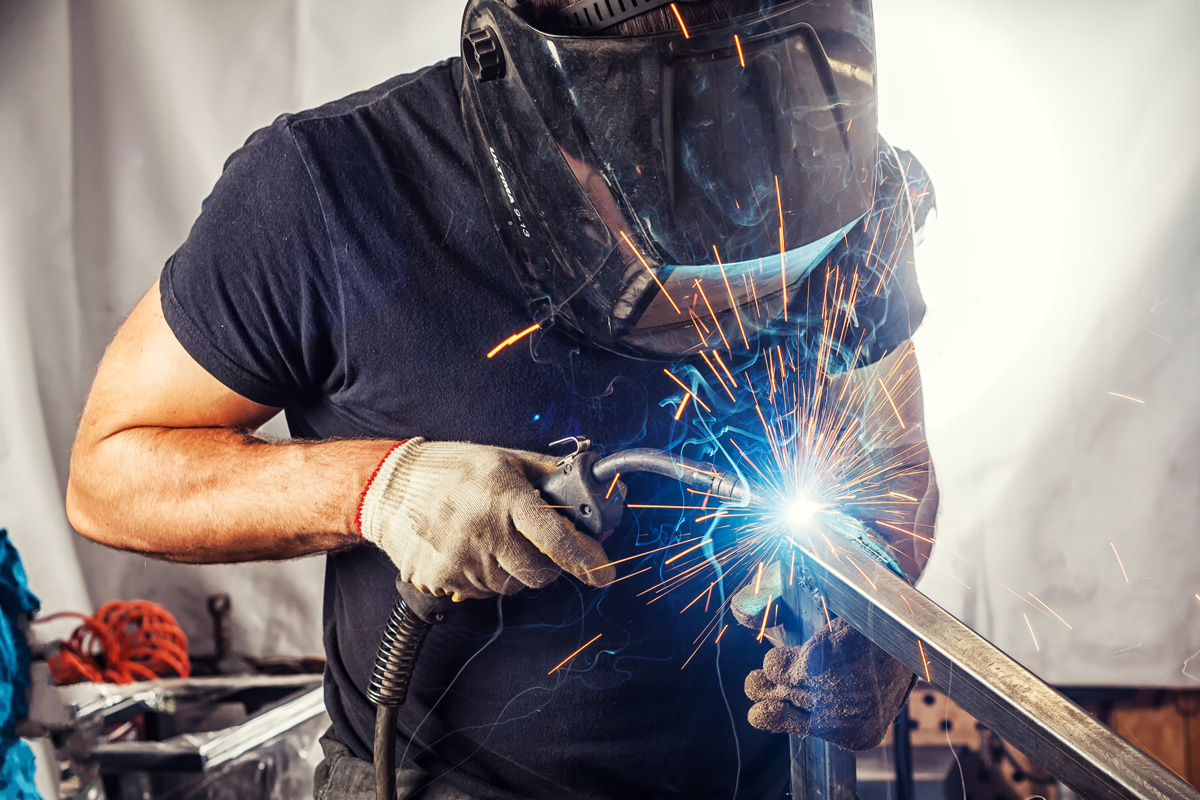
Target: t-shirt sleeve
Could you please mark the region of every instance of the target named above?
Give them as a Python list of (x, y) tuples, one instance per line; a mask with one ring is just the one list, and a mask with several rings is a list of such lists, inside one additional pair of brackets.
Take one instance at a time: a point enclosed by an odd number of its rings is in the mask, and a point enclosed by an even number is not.
[(915, 261), (915, 237), (918, 225), (933, 207), (933, 191), (926, 173), (912, 155), (881, 143), (876, 199), (869, 214), (854, 227), (800, 290), (805, 295), (807, 322), (806, 347), (810, 358), (823, 361), (832, 372), (868, 366), (904, 344), (919, 327), (927, 310), (918, 282)]
[(165, 319), (182, 346), (204, 368), (234, 392), (263, 405), (284, 407), (317, 390), (327, 379), (332, 365), (331, 346), (335, 333), (337, 288), (330, 243), (321, 204), (286, 117), (257, 132), (225, 164), (224, 170), (183, 245), (168, 260), (160, 278), (160, 292)]

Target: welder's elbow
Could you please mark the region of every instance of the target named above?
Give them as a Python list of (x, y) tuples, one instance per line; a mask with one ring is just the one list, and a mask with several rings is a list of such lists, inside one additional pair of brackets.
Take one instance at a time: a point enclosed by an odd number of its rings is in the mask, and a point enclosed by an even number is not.
[(100, 540), (100, 528), (98, 524), (97, 515), (93, 512), (92, 503), (83, 491), (79, 490), (80, 480), (73, 462), (68, 482), (65, 500), (65, 508), (68, 521), (72, 528), (86, 538), (96, 541)]
[[(68, 521), (74, 530), (86, 538), (99, 543), (114, 546), (120, 546), (115, 540), (120, 535), (110, 523), (114, 516), (111, 507), (116, 499), (108, 496), (114, 494), (116, 476), (92, 454), (83, 451), (78, 446), (72, 454), (65, 497), (65, 509)], [(104, 491), (107, 485), (110, 491)]]

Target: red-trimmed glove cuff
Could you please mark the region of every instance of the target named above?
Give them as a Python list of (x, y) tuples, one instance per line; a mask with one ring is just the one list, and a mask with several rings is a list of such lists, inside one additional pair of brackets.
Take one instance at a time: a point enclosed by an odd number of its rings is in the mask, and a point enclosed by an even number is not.
[(363, 506), (369, 490), (373, 482), (378, 475), (384, 464), (391, 455), (400, 447), (408, 442), (408, 438), (397, 442), (391, 447), (380, 460), (372, 472), (368, 480), (364, 486), (359, 499), (355, 519), (355, 529), (358, 533), (360, 537), (365, 538), (362, 529), (362, 522)]

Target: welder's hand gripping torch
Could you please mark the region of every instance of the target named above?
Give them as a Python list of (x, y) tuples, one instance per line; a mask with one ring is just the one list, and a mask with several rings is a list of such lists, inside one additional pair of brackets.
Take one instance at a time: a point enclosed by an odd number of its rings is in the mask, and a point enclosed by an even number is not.
[[(562, 458), (554, 469), (536, 484), (546, 502), (571, 520), (579, 530), (597, 537), (618, 527), (624, 512), (624, 490), (619, 481), (619, 475), (646, 472), (667, 476), (703, 493), (734, 502), (753, 500), (750, 488), (743, 480), (710, 464), (674, 456), (664, 451), (644, 448), (625, 450), (603, 458), (592, 448), (589, 440), (571, 437), (554, 443), (550, 447), (573, 442), (575, 451)], [(443, 621), (452, 606), (449, 598), (424, 594), (408, 583), (397, 579), (398, 596), (386, 626), (367, 692), (368, 699), (377, 706), (374, 749), (377, 799), (390, 800), (395, 797), (395, 729), (397, 710), (405, 701), (417, 657), (431, 626)]]
[(653, 473), (671, 478), (702, 493), (732, 502), (749, 501), (753, 499), (749, 486), (736, 475), (718, 469), (713, 465), (675, 456), (665, 451), (645, 448), (624, 450), (603, 458), (591, 448), (589, 440), (572, 438), (555, 442), (552, 446), (571, 442), (575, 443), (575, 451), (559, 461), (557, 468), (538, 482), (537, 487), (547, 502), (569, 518), (580, 531), (596, 536), (613, 529), (620, 523), (624, 510), (624, 493), (618, 482), (619, 476), (639, 472)]

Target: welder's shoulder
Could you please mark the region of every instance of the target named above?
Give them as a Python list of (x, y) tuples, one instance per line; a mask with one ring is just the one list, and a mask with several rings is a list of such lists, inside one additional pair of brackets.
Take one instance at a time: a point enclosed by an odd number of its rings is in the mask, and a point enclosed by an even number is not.
[(461, 75), (457, 57), (414, 72), (393, 77), (375, 86), (303, 111), (282, 115), (271, 127), (291, 137), (306, 155), (315, 159), (374, 154), (373, 156), (409, 153), (435, 150), (448, 144), (454, 150), (461, 150), (460, 141), (464, 139), (457, 84)]
[(881, 139), (880, 160), (880, 170), (885, 179), (890, 176), (902, 179), (907, 188), (907, 194), (912, 209), (915, 239), (918, 243), (923, 239), (926, 226), (931, 217), (936, 217), (937, 204), (934, 184), (929, 172), (915, 154), (910, 151), (892, 145)]

